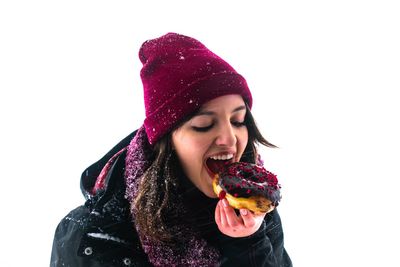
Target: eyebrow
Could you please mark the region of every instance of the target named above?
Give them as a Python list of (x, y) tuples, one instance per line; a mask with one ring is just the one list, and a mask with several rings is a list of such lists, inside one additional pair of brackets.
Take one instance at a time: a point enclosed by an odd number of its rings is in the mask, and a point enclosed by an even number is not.
[[(202, 111), (200, 110), (199, 112), (194, 115), (194, 116), (207, 115), (215, 115), (216, 113), (212, 111)], [(235, 113), (246, 109), (246, 106), (244, 105), (242, 105), (238, 107), (234, 109), (233, 109), (231, 113)]]

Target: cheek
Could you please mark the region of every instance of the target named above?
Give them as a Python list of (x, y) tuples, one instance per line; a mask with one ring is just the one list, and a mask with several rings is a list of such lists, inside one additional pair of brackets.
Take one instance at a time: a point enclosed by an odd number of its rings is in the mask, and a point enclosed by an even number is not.
[(177, 135), (173, 136), (173, 143), (175, 150), (185, 174), (189, 176), (192, 172), (196, 172), (200, 168), (202, 164), (206, 146), (203, 138), (196, 138), (193, 136), (181, 135)]
[(247, 128), (245, 129), (238, 134), (238, 138), (239, 148), (241, 151), (241, 153), (243, 153), (247, 145), (248, 141), (248, 132)]
[(204, 146), (204, 142), (200, 139), (191, 138), (187, 138), (182, 140), (182, 142), (180, 142), (179, 147), (176, 147), (177, 152), (181, 154), (181, 156), (186, 158), (197, 157), (201, 154)]

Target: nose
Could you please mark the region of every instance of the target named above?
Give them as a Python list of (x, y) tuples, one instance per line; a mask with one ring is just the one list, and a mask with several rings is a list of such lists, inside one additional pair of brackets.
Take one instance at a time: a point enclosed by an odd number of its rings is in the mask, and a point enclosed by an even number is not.
[(216, 145), (221, 146), (231, 147), (235, 145), (237, 140), (234, 129), (233, 128), (230, 122), (228, 123), (226, 123), (219, 128), (218, 134), (215, 141)]

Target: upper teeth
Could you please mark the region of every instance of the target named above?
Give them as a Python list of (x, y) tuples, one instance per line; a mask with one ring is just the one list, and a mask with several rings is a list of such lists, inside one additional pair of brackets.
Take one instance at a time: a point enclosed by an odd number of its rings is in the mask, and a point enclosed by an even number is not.
[(228, 154), (224, 155), (212, 156), (210, 158), (214, 160), (226, 160), (231, 159), (233, 158), (233, 154)]

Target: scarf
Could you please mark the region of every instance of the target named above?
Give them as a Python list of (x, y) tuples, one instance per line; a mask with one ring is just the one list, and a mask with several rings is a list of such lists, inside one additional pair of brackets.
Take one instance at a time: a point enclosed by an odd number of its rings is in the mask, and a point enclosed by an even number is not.
[[(150, 262), (155, 266), (219, 266), (219, 253), (216, 249), (212, 247), (202, 238), (193, 234), (187, 238), (186, 244), (182, 244), (179, 248), (160, 242), (152, 240), (142, 233), (140, 227), (136, 225), (136, 229), (138, 233), (143, 249), (147, 255)], [(133, 219), (140, 210), (136, 210), (132, 204), (138, 193), (140, 183), (144, 173), (151, 164), (150, 156), (152, 152), (144, 127), (142, 126), (130, 143), (127, 149), (125, 168), (126, 197), (131, 205), (131, 211)], [(182, 229), (190, 229), (190, 225), (182, 225)]]

